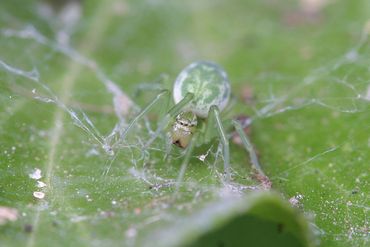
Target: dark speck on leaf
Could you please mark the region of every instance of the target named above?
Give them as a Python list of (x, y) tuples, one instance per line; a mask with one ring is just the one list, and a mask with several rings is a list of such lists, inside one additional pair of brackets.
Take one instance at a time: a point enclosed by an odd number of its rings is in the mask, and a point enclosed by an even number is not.
[(356, 194), (360, 191), (357, 189), (353, 190), (352, 189), (352, 194)]
[(33, 226), (30, 224), (26, 224), (24, 227), (24, 231), (27, 233), (31, 233), (33, 230)]
[(278, 223), (277, 228), (278, 233), (282, 233), (284, 229), (284, 225), (282, 223)]

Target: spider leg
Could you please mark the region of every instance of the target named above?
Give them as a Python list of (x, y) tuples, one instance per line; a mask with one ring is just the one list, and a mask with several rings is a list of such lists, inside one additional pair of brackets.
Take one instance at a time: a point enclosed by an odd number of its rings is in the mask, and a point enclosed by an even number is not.
[(245, 134), (241, 125), (238, 121), (234, 120), (233, 119), (232, 123), (240, 137), (245, 148), (248, 152), (250, 157), (251, 162), (254, 167), (261, 175), (265, 176), (265, 175), (260, 165), (258, 160), (257, 155), (249, 139), (246, 134)]
[(160, 134), (164, 129), (168, 127), (169, 123), (181, 112), (188, 103), (192, 101), (194, 94), (190, 93), (187, 93), (183, 99), (171, 108), (168, 112), (159, 123), (157, 128), (154, 134), (153, 135), (145, 145), (144, 148), (147, 148)]
[(152, 109), (152, 107), (156, 105), (163, 97), (168, 97), (169, 99), (169, 92), (168, 90), (164, 90), (158, 94), (139, 114), (135, 117), (125, 130), (121, 133), (120, 137), (120, 141), (124, 140), (124, 139), (127, 135), (133, 126), (142, 118), (143, 118), (146, 113)]
[(229, 142), (225, 131), (220, 118), (220, 112), (217, 106), (214, 105), (210, 107), (209, 117), (214, 119), (216, 123), (218, 132), (219, 134), (220, 140), (223, 146), (223, 152), (224, 168), (226, 175), (226, 180), (230, 182), (231, 177), (230, 172), (230, 159)]
[(190, 142), (187, 147), (185, 152), (185, 156), (182, 162), (179, 174), (177, 178), (176, 182), (175, 197), (178, 193), (179, 189), (184, 177), (187, 166), (189, 163), (190, 158), (194, 147), (194, 143), (196, 143), (198, 136), (198, 132), (191, 138)]
[(208, 117), (206, 126), (204, 134), (204, 141), (205, 143), (209, 143), (214, 136), (211, 134), (215, 133), (213, 132), (215, 125), (215, 117), (211, 116), (213, 114), (210, 110), (209, 115), (209, 117)]
[(143, 92), (151, 91), (152, 92), (159, 92), (165, 89), (165, 84), (168, 80), (168, 75), (166, 74), (161, 74), (160, 76), (153, 81), (152, 81), (145, 83), (139, 83), (139, 84), (135, 86), (133, 96), (136, 97), (137, 97)]

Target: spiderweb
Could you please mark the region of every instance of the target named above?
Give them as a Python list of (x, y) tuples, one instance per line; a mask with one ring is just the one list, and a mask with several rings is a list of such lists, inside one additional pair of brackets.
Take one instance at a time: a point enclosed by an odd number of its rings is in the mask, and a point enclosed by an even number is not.
[[(203, 203), (202, 197), (223, 197), (240, 195), (247, 191), (261, 188), (261, 184), (246, 174), (252, 174), (242, 165), (238, 166), (235, 157), (232, 161), (234, 182), (228, 183), (223, 179), (221, 146), (216, 142), (193, 155), (193, 160), (199, 159), (200, 168), (188, 167), (186, 178), (181, 184), (179, 196), (174, 199), (172, 191), (178, 185), (179, 165), (171, 166), (157, 164), (181, 164), (183, 152), (168, 145), (165, 132), (151, 147), (144, 148), (146, 142), (154, 133), (158, 119), (163, 113), (159, 106), (139, 122), (125, 140), (120, 139), (122, 132), (142, 108), (125, 91), (133, 88), (112, 78), (99, 63), (87, 55), (98, 45), (99, 35), (104, 35), (104, 24), (99, 24), (95, 33), (86, 39), (90, 41), (90, 45), (77, 47), (71, 42), (80, 17), (80, 6), (74, 2), (59, 13), (58, 21), (50, 21), (55, 36), (46, 34), (34, 25), (10, 15), (1, 15), (0, 41), (2, 53), (0, 59), (0, 94), (1, 104), (0, 125), (8, 126), (13, 117), (27, 110), (28, 103), (39, 106), (46, 111), (45, 115), (34, 114), (36, 118), (51, 115), (52, 128), (29, 126), (24, 127), (29, 136), (21, 146), (2, 144), (8, 160), (15, 154), (11, 150), (21, 149), (29, 152), (24, 146), (36, 146), (47, 138), (48, 144), (46, 159), (29, 160), (29, 169), (42, 162), (46, 185), (59, 184), (52, 179), (67, 170), (66, 174), (80, 200), (106, 200), (113, 206), (132, 203), (122, 199), (126, 192), (119, 188), (121, 182), (133, 184), (125, 188), (133, 193), (154, 194), (154, 199), (149, 202), (148, 210), (142, 213), (143, 208), (132, 206), (139, 221), (128, 215), (118, 216), (128, 221), (125, 231), (127, 244), (134, 244), (139, 231), (145, 231), (146, 227), (172, 221), (176, 216)], [(362, 116), (368, 112), (370, 96), (369, 75), (370, 54), (369, 37), (370, 30), (368, 22), (354, 45), (301, 77), (293, 78), (285, 74), (260, 74), (254, 80), (270, 90), (258, 91), (258, 102), (250, 108), (252, 125), (276, 118), (283, 118), (291, 114), (309, 109), (325, 109), (335, 113), (367, 120)], [(304, 212), (312, 219), (312, 226), (317, 233), (329, 239), (345, 242), (355, 239), (358, 246), (367, 245), (369, 236), (368, 210), (369, 198), (364, 188), (369, 185), (368, 171), (357, 172), (353, 187), (328, 177), (327, 169), (332, 169), (333, 163), (338, 162), (334, 156), (326, 169), (315, 169), (310, 165), (339, 150), (351, 149), (346, 143), (333, 141), (332, 145), (314, 152), (300, 161), (271, 173), (270, 180), (274, 183), (291, 179), (292, 174), (303, 177), (319, 176), (320, 185), (341, 192), (341, 196), (331, 195), (322, 196), (321, 206), (331, 208), (328, 212), (310, 209)], [(103, 210), (99, 212), (67, 212), (72, 223), (107, 219), (111, 213)], [(292, 195), (291, 202), (305, 208), (301, 200), (310, 205), (309, 195), (298, 191), (294, 196), (292, 190), (286, 189), (287, 195)], [(40, 4), (37, 10), (42, 23), (52, 20), (51, 11), (46, 5)], [(77, 135), (76, 140), (70, 142), (75, 146), (79, 141), (83, 145), (73, 154), (60, 145), (68, 145), (69, 140), (62, 141), (63, 134), (72, 138)], [(92, 181), (96, 183), (96, 188), (113, 189), (104, 196), (99, 196), (87, 188)], [(70, 163), (76, 162), (75, 167), (58, 168), (63, 160), (58, 157), (64, 155), (72, 155)], [(0, 132), (4, 140), (20, 140), (22, 133), (5, 133), (10, 127)], [(86, 173), (86, 163), (76, 156), (82, 156), (94, 164), (95, 174)], [(160, 210), (169, 206), (173, 199), (178, 201), (176, 210), (167, 213)], [(336, 229), (326, 230), (327, 222), (347, 226)], [(162, 87), (152, 83), (139, 83), (143, 88), (154, 87), (155, 90)], [(347, 137), (348, 142), (356, 146), (356, 132)], [(337, 218), (335, 214), (328, 214), (330, 210), (340, 211), (342, 216)], [(79, 174), (84, 174), (84, 178), (77, 182), (72, 179)], [(116, 5), (116, 11), (126, 11), (124, 5)], [(289, 88), (280, 85), (287, 81), (294, 82)], [(139, 70), (145, 72), (149, 64), (143, 63)], [(359, 153), (358, 158), (366, 162), (366, 155)], [(19, 121), (29, 122), (30, 115)], [(109, 124), (103, 123), (102, 118), (108, 119)], [(232, 151), (231, 156), (240, 156)], [(72, 189), (63, 191), (72, 194)], [(62, 195), (56, 188), (54, 193)], [(351, 200), (353, 194), (360, 195)], [(50, 205), (52, 213), (56, 210)], [(69, 194), (70, 199), (76, 197)]]

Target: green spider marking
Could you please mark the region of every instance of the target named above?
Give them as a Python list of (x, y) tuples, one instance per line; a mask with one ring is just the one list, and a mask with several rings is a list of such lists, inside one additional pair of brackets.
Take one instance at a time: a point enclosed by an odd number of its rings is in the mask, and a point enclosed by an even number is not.
[(228, 102), (230, 94), (230, 88), (228, 79), (225, 71), (219, 66), (211, 62), (203, 62), (196, 62), (191, 64), (182, 71), (176, 79), (173, 92), (175, 103), (177, 103), (182, 100), (185, 96), (189, 92), (194, 94), (194, 98), (191, 104), (190, 103), (187, 110), (191, 111), (198, 116), (205, 119), (208, 115), (209, 110), (212, 105), (216, 105), (222, 111)]

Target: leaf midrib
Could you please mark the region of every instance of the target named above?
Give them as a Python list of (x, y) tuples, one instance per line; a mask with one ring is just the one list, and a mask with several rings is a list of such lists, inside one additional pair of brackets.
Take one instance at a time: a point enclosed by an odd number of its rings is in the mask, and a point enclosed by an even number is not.
[[(52, 125), (51, 134), (48, 142), (50, 147), (48, 153), (46, 162), (44, 167), (46, 168), (45, 178), (46, 188), (47, 186), (46, 200), (51, 201), (51, 196), (56, 201), (60, 200), (61, 196), (58, 192), (53, 190), (52, 182), (53, 170), (57, 163), (56, 159), (60, 141), (64, 130), (63, 122), (66, 115), (64, 109), (61, 107), (55, 107), (56, 111), (53, 118)], [(99, 5), (101, 6), (96, 8), (96, 13), (91, 23), (91, 27), (87, 34), (79, 43), (77, 51), (78, 50), (87, 55), (92, 53), (104, 37), (103, 33), (111, 20), (110, 9), (113, 5), (112, 5), (105, 2)], [(73, 89), (80, 73), (83, 68), (82, 64), (69, 62), (64, 77), (58, 83), (61, 87), (58, 94), (61, 102), (66, 105), (69, 105), (71, 93), (70, 93)], [(37, 210), (33, 220), (33, 230), (28, 239), (26, 246), (29, 247), (33, 247), (35, 243), (41, 216), (41, 211)], [(85, 227), (83, 226), (84, 222), (79, 222), (78, 224), (82, 231), (82, 233), (87, 232)], [(63, 203), (68, 204), (67, 198), (63, 198)], [(80, 237), (86, 238), (86, 234)]]

